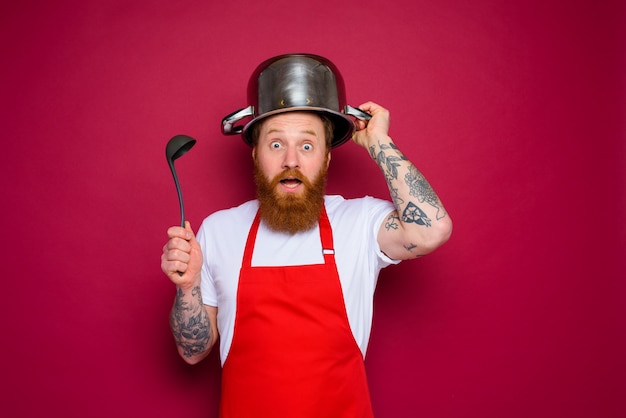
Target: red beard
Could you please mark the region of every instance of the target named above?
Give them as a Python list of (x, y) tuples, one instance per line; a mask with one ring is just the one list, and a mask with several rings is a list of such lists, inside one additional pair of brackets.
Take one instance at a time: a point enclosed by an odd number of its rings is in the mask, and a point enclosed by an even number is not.
[[(324, 197), (327, 175), (327, 164), (325, 163), (315, 179), (311, 181), (298, 170), (294, 169), (289, 169), (274, 177), (271, 181), (267, 179), (255, 161), (255, 181), (257, 185), (257, 195), (259, 202), (259, 209), (261, 218), (269, 228), (275, 231), (293, 234), (312, 229), (318, 222), (324, 203)], [(293, 177), (300, 179), (305, 192), (298, 196), (287, 193), (281, 194), (277, 192), (277, 187), (282, 179)]]

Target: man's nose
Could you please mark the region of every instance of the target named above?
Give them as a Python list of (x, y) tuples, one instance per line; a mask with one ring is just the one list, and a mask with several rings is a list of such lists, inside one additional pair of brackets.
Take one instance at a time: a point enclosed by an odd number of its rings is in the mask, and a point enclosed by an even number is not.
[(297, 150), (294, 146), (288, 146), (285, 151), (283, 163), (283, 167), (290, 169), (299, 168), (299, 160)]

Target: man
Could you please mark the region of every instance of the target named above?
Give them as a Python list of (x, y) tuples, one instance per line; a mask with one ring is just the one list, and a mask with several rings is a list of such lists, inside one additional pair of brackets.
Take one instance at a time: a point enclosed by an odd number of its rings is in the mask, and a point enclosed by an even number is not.
[(334, 123), (321, 112), (293, 110), (266, 117), (257, 123), (251, 133), (258, 199), (232, 209), (216, 212), (204, 220), (196, 239), (189, 224), (168, 229), (169, 240), (163, 250), (161, 268), (178, 288), (170, 318), (170, 324), (181, 356), (192, 365), (206, 357), (219, 337), (222, 366), (222, 394), (220, 417), (373, 417), (363, 361), (370, 333), (374, 290), (379, 269), (403, 260), (420, 257), (431, 252), (447, 241), (451, 233), (451, 221), (439, 199), (422, 174), (396, 147), (389, 136), (389, 111), (372, 102), (366, 102), (359, 108), (372, 116), (368, 123), (356, 120), (353, 141), (366, 149), (385, 175), (394, 203), (368, 197), (348, 200), (324, 194)]

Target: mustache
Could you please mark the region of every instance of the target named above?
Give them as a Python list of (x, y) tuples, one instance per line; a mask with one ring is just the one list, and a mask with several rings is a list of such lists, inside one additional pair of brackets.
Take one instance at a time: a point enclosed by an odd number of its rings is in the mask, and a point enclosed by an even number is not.
[(307, 189), (311, 189), (313, 186), (313, 182), (304, 175), (300, 170), (296, 169), (285, 169), (285, 170), (272, 178), (269, 183), (271, 188), (274, 189), (281, 182), (287, 180), (295, 180), (299, 181), (305, 185)]

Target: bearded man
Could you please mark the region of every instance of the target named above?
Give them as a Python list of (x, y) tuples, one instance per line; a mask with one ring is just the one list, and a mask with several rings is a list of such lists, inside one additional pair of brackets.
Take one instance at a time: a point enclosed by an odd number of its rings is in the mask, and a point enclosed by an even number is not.
[[(293, 234), (311, 229), (317, 224), (323, 207), (328, 165), (330, 158), (330, 143), (315, 144), (303, 136), (306, 141), (293, 147), (288, 148), (278, 140), (271, 141), (272, 135), (278, 138), (283, 131), (292, 127), (315, 137), (332, 138), (332, 122), (326, 117), (318, 116), (323, 123), (324, 131), (320, 132), (311, 131), (307, 132), (307, 126), (310, 118), (316, 118), (314, 114), (294, 112), (259, 125), (259, 132), (263, 133), (264, 142), (261, 147), (257, 146), (253, 147), (253, 157), (255, 164), (255, 177), (260, 216), (270, 229)], [(319, 129), (319, 124), (314, 122), (315, 128)], [(253, 136), (259, 138), (258, 132)]]
[[(374, 289), (380, 269), (403, 260), (420, 257), (436, 249), (450, 237), (452, 223), (439, 199), (417, 168), (402, 154), (389, 137), (389, 111), (372, 102), (366, 102), (359, 109), (372, 117), (367, 123), (360, 119), (342, 127), (325, 112), (290, 109), (258, 119), (249, 129), (258, 198), (233, 208), (216, 212), (205, 219), (196, 238), (189, 224), (169, 228), (161, 263), (162, 270), (177, 287), (177, 293), (170, 317), (170, 323), (181, 357), (191, 365), (205, 358), (219, 338), (222, 373), (220, 416), (224, 418), (269, 417), (373, 417), (364, 364), (372, 321)], [(367, 150), (386, 177), (393, 202), (368, 197), (349, 199), (324, 193), (332, 146), (347, 137)]]

